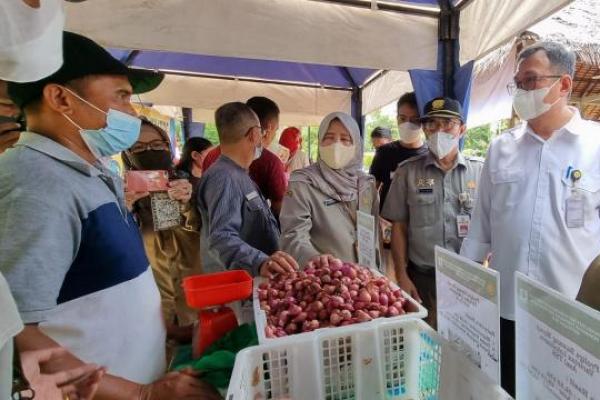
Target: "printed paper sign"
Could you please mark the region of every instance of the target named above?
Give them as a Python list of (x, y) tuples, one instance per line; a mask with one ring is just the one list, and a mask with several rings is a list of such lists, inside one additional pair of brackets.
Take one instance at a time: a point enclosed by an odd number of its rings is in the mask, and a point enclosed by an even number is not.
[(600, 400), (600, 313), (547, 287), (517, 272), (515, 290), (516, 336), (516, 394), (518, 400)]
[(358, 248), (359, 264), (373, 268), (377, 268), (376, 260), (375, 231), (375, 218), (370, 214), (358, 210), (357, 215), (357, 226)]
[(487, 269), (476, 263), (440, 247), (436, 246), (435, 250), (436, 272), (437, 306), (438, 331), (441, 335), (463, 351), (471, 361), (483, 371), (493, 382), (500, 382), (500, 323), (499, 276), (497, 271)]

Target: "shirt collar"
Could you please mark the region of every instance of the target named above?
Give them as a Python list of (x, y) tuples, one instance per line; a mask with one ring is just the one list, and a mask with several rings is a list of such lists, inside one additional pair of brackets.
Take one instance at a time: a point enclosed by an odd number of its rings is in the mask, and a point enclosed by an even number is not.
[[(439, 169), (439, 166), (435, 157), (431, 152), (432, 151), (428, 151), (425, 161), (425, 166), (427, 167), (432, 165)], [(466, 167), (466, 161), (461, 151), (459, 151), (457, 155), (457, 160), (456, 158), (455, 164), (452, 169), (456, 168), (456, 166), (460, 165), (464, 167)]]
[(102, 174), (100, 170), (83, 159), (73, 152), (57, 142), (45, 136), (35, 133), (26, 131), (21, 133), (19, 140), (14, 147), (21, 146), (35, 150), (69, 166), (82, 173), (88, 176), (98, 176)]
[[(567, 132), (573, 135), (577, 136), (584, 132), (586, 127), (582, 126), (584, 122), (579, 111), (576, 107), (569, 106), (569, 108), (573, 113), (573, 115), (569, 121), (562, 127), (555, 131), (555, 134), (552, 135), (553, 138), (557, 133)], [(517, 135), (526, 133), (532, 136), (538, 140), (543, 141), (530, 127), (528, 123), (523, 123), (522, 129)]]
[(220, 157), (223, 161), (224, 162), (241, 170), (247, 172), (247, 170), (245, 169), (230, 158), (222, 154), (221, 153)]

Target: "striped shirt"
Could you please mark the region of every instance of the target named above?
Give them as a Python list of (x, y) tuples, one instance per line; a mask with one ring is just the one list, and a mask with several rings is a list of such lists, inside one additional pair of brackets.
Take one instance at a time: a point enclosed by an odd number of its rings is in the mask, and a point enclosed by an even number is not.
[(245, 170), (228, 157), (221, 155), (214, 165), (202, 176), (197, 191), (197, 204), (202, 220), (201, 250), (203, 270), (207, 272), (215, 272), (230, 269), (246, 269), (253, 275), (257, 275), (260, 265), (273, 253), (278, 250), (278, 242), (280, 233), (277, 222), (261, 192)]

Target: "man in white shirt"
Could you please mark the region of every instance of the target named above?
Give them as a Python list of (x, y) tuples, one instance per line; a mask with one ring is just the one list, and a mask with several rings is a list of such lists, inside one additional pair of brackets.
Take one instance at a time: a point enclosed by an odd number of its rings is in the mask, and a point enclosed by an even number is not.
[(492, 142), (481, 174), (478, 199), (469, 233), (461, 248), (461, 254), (476, 261), (484, 261), (491, 253), (490, 266), (500, 272), (501, 288), (501, 310), (502, 386), (514, 395), (514, 273), (519, 271), (575, 299), (585, 269), (600, 252), (600, 125), (593, 122), (582, 120), (578, 110), (568, 106), (568, 99), (572, 89), (576, 58), (574, 54), (558, 43), (540, 42), (522, 51), (519, 56), (517, 72), (509, 89), (513, 95), (513, 107), (524, 123), (504, 133)]

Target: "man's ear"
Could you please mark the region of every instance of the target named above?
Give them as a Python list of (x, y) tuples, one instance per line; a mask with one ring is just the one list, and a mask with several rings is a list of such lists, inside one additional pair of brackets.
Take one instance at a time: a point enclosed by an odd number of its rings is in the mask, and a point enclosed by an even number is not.
[(463, 138), (465, 136), (466, 132), (467, 129), (466, 124), (463, 123), (460, 128), (460, 136), (458, 137)]
[(573, 88), (573, 80), (571, 76), (569, 75), (563, 75), (560, 79), (560, 92), (561, 96), (565, 96), (566, 97), (570, 96), (571, 93)]
[(56, 112), (68, 115), (72, 115), (74, 110), (75, 102), (78, 100), (66, 90), (63, 86), (55, 84), (49, 84), (44, 87), (42, 94), (44, 101), (50, 109)]

